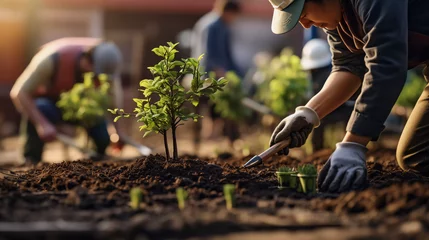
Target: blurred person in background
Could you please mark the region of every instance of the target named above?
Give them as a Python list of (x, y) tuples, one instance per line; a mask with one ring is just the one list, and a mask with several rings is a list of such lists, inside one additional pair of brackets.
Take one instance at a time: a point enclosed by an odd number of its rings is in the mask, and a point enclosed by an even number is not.
[[(27, 119), (25, 140), (23, 152), (25, 164), (34, 165), (41, 161), (45, 143), (55, 141), (57, 133), (56, 124), (62, 122), (62, 113), (56, 105), (61, 93), (71, 90), (75, 83), (83, 82), (83, 75), (87, 72), (94, 72), (96, 81), (99, 74), (107, 74), (111, 83), (116, 107), (123, 108), (123, 95), (120, 76), (122, 61), (122, 55), (117, 46), (113, 43), (94, 38), (63, 38), (45, 44), (33, 58), (30, 63), (15, 83), (10, 93), (11, 98), (19, 112)], [(107, 127), (107, 121), (103, 121), (86, 131), (93, 140), (99, 154), (103, 156), (110, 142), (110, 138)], [(118, 135), (121, 136), (123, 131), (118, 128), (118, 124), (114, 123)]]
[[(224, 2), (223, 2), (220, 8), (220, 15), (208, 26), (207, 35), (207, 39), (205, 61), (203, 67), (207, 73), (214, 72), (216, 77), (217, 78), (224, 77), (227, 71), (234, 71), (242, 80), (243, 74), (235, 62), (231, 48), (231, 38), (230, 27), (238, 17), (241, 11), (241, 6), (239, 2), (229, 0)], [(206, 131), (206, 136), (213, 138), (217, 137), (222, 133), (222, 129), (234, 129), (229, 126), (225, 126), (224, 121), (214, 110), (213, 104), (210, 108), (211, 123)]]
[[(192, 30), (190, 42), (191, 50), (191, 57), (197, 59), (203, 54), (205, 55), (207, 51), (207, 47), (208, 27), (214, 22), (218, 19), (221, 14), (224, 5), (227, 0), (216, 0), (211, 11), (203, 15), (195, 24)], [(208, 122), (204, 120), (202, 121), (198, 121), (193, 123), (193, 130), (195, 151), (198, 152), (201, 139), (201, 134), (203, 122)], [(204, 107), (208, 105), (209, 99), (205, 97), (201, 97), (200, 104), (195, 107), (195, 111), (197, 114), (204, 115), (202, 111)], [(189, 88), (191, 86), (192, 76), (193, 75), (189, 74), (184, 77), (185, 86), (186, 84)], [(201, 66), (206, 66), (206, 55), (200, 62)]]
[[(313, 35), (313, 39), (307, 41), (303, 48), (302, 52), (301, 65), (303, 70), (307, 71), (311, 80), (312, 92), (312, 96), (321, 91), (332, 70), (331, 60), (332, 56), (328, 42), (325, 40), (317, 38), (317, 35)], [(353, 109), (354, 101), (349, 100), (322, 119), (319, 127), (314, 129), (312, 135), (312, 144), (313, 152), (321, 150), (325, 147), (324, 135), (326, 126), (338, 123), (346, 123)]]
[[(304, 106), (297, 107), (295, 113), (283, 119), (272, 134), (270, 146), (291, 137), (290, 148), (302, 146), (313, 129), (319, 127), (321, 119), (340, 106), (358, 91), (359, 93), (342, 142), (337, 143), (335, 150), (319, 173), (318, 182), (319, 191), (340, 192), (363, 188), (367, 183), (367, 171), (366, 160), (367, 144), (371, 141), (376, 141), (385, 127), (384, 123), (402, 90), (407, 76), (407, 70), (421, 65), (425, 66), (423, 73), (427, 82), (429, 75), (428, 65), (429, 59), (429, 1), (418, 0), (412, 1), (370, 0), (269, 0), (274, 9), (272, 24), (272, 31), (276, 34), (288, 33), (299, 23), (306, 28), (314, 26), (324, 29), (328, 36), (328, 40), (332, 53), (332, 71), (322, 89)], [(429, 85), (427, 85), (409, 117), (398, 143), (397, 152), (397, 162), (403, 170), (428, 175), (429, 171)], [(283, 153), (287, 153), (289, 149), (284, 149)]]
[[(222, 12), (223, 7), (227, 0), (216, 0), (213, 5), (212, 10), (201, 17), (195, 24), (192, 30), (191, 37), (191, 57), (197, 59), (201, 55), (207, 53), (207, 45), (208, 27), (214, 22), (218, 19)], [(201, 65), (205, 66), (205, 56), (201, 61)]]

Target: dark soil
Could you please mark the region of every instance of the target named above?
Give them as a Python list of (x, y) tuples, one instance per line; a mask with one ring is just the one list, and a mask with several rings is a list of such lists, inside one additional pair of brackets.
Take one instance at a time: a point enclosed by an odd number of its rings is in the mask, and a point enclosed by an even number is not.
[[(81, 239), (104, 239), (119, 235), (121, 239), (132, 239), (138, 235), (141, 239), (180, 239), (195, 236), (215, 236), (237, 232), (280, 230), (305, 230), (331, 227), (348, 230), (370, 227), (372, 239), (399, 237), (409, 239), (428, 233), (429, 221), (429, 178), (401, 171), (397, 165), (394, 150), (376, 150), (368, 153), (369, 185), (365, 190), (346, 193), (340, 195), (319, 193), (314, 195), (307, 195), (287, 190), (278, 190), (274, 172), (280, 165), (296, 166), (309, 162), (315, 163), (320, 170), (332, 152), (325, 149), (302, 161), (282, 156), (276, 156), (257, 168), (245, 169), (240, 167), (251, 157), (239, 159), (227, 155), (217, 159), (198, 159), (194, 156), (183, 156), (180, 161), (166, 161), (162, 156), (158, 155), (131, 161), (109, 161), (94, 163), (86, 160), (39, 166), (29, 171), (12, 173), (18, 177), (7, 176), (0, 181), (0, 223), (0, 236), (10, 237), (17, 236), (35, 239), (46, 235), (48, 230), (59, 238), (77, 239), (75, 233)], [(223, 195), (223, 185), (229, 183), (236, 184), (237, 206), (231, 211), (226, 210)], [(145, 192), (140, 211), (129, 208), (129, 189), (139, 187)], [(178, 210), (175, 192), (178, 187), (184, 187), (189, 195), (186, 210)], [(49, 221), (48, 225), (34, 225), (36, 221)], [(15, 229), (26, 229), (28, 235)], [(68, 223), (59, 226), (58, 220)]]

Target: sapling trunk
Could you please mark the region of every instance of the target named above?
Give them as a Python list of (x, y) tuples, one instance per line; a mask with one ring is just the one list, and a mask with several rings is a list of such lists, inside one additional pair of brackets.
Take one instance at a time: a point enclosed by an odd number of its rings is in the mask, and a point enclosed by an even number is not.
[(174, 160), (177, 160), (178, 158), (177, 140), (176, 137), (176, 126), (173, 126), (172, 129), (173, 146), (173, 156)]
[(166, 157), (167, 162), (170, 159), (169, 150), (168, 140), (167, 135), (167, 131), (163, 131), (162, 135), (163, 135), (165, 149)]

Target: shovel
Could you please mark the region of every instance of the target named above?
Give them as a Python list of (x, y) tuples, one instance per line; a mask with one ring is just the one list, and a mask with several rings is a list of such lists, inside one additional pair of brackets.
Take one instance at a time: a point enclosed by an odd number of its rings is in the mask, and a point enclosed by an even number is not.
[(121, 140), (125, 143), (133, 147), (143, 156), (148, 156), (152, 153), (152, 149), (149, 148), (136, 142), (131, 139), (127, 137), (122, 137)]
[[(79, 146), (73, 139), (66, 135), (59, 133), (57, 133), (57, 139), (67, 145), (77, 149), (78, 150), (86, 154), (96, 157), (100, 155), (96, 152), (90, 149)], [(138, 150), (141, 155), (146, 156), (150, 155), (153, 151), (151, 149), (145, 146), (139, 144), (127, 138), (124, 138), (123, 141), (131, 146), (132, 146)], [(111, 156), (107, 156), (113, 159), (118, 159), (118, 158)]]
[(95, 157), (99, 156), (100, 155), (96, 152), (90, 149), (81, 147), (70, 137), (64, 134), (58, 133), (57, 132), (56, 138), (60, 141), (67, 145), (72, 147), (75, 148), (81, 152), (89, 155)]
[(273, 115), (273, 112), (266, 106), (250, 98), (246, 97), (241, 100), (242, 105), (261, 114), (268, 115)]
[(243, 167), (248, 168), (254, 167), (259, 165), (263, 163), (263, 161), (264, 161), (270, 158), (270, 157), (286, 147), (288, 147), (290, 143), (290, 138), (287, 138), (286, 140), (279, 142), (269, 148), (260, 154), (253, 157), (247, 162), (243, 165)]

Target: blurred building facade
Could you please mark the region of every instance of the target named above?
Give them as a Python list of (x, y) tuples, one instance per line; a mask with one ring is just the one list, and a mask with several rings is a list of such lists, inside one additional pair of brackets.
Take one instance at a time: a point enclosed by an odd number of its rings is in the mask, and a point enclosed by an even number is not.
[[(8, 120), (14, 120), (19, 117), (10, 102), (8, 93), (12, 85), (30, 61), (32, 56), (36, 53), (39, 46), (52, 40), (64, 37), (103, 37), (113, 41), (119, 46), (123, 53), (125, 62), (123, 71), (124, 87), (136, 88), (138, 80), (151, 76), (147, 68), (160, 60), (150, 51), (154, 48), (169, 41), (174, 42), (181, 40), (182, 49), (180, 57), (188, 57), (186, 38), (181, 37), (186, 30), (190, 30), (200, 17), (211, 10), (214, 0), (1, 0), (0, 5), (0, 28), (3, 36), (0, 40), (0, 71), (1, 100), (8, 105)], [(303, 39), (302, 28), (295, 28), (291, 34), (285, 35), (274, 35), (270, 30), (272, 11), (271, 5), (265, 0), (243, 0), (243, 15), (233, 27), (233, 54), (240, 66), (244, 71), (252, 66), (252, 58), (259, 51), (279, 52), (284, 46), (291, 46), (299, 56)], [(126, 96), (132, 98), (134, 93)]]

